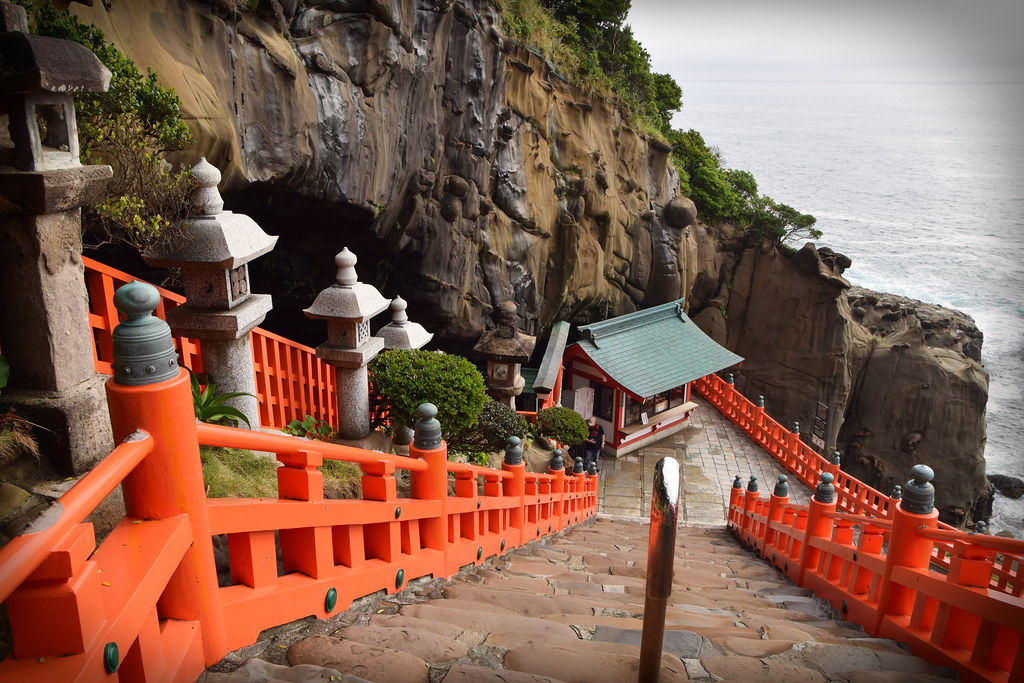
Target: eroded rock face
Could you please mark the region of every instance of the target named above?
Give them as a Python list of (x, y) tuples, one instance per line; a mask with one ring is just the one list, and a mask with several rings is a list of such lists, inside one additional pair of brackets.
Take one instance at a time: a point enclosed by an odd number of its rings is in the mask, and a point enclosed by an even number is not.
[(346, 245), (359, 255), (361, 278), (407, 300), (415, 317), (437, 333), (439, 343), (470, 346), (484, 329), (497, 302), (515, 301), (524, 331), (533, 335), (558, 318), (585, 323), (685, 296), (687, 254), (697, 248), (685, 230), (697, 214), (689, 200), (674, 197), (677, 184), (665, 144), (653, 144), (628, 126), (615, 106), (569, 87), (543, 59), (506, 39), (497, 10), (482, 0), (451, 2), (261, 2), (259, 11), (235, 13), (215, 1), (211, 6), (185, 0), (156, 0), (150, 3), (115, 3), (110, 10), (75, 6), (73, 11), (102, 28), (108, 37), (139, 63), (154, 67), (182, 99), (196, 141), (188, 154), (204, 155), (224, 173), (223, 193), (230, 207), (253, 216), (269, 232), (282, 235), (271, 266), (275, 281), (325, 278), (316, 287), (328, 286), (330, 256)]
[[(831, 408), (824, 440), (842, 452), (842, 469), (886, 494), (906, 482), (911, 466), (924, 462), (936, 471), (937, 504), (944, 521), (955, 524), (988, 516), (990, 501), (983, 456), (988, 377), (980, 361), (982, 336), (971, 318), (959, 312), (889, 294), (882, 294), (850, 286), (841, 273), (850, 262), (843, 256), (808, 244), (790, 259), (774, 248), (745, 250), (734, 275), (727, 308), (727, 345), (746, 359), (736, 374), (738, 388), (751, 398), (765, 395), (767, 412), (788, 427), (798, 420), (805, 440), (809, 439), (818, 401)], [(706, 309), (694, 318), (700, 325), (708, 313)]]

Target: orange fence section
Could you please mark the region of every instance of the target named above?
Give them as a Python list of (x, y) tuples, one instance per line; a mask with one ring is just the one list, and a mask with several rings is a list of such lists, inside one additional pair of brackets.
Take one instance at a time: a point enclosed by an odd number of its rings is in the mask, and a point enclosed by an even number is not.
[[(182, 369), (176, 377), (154, 385), (127, 387), (108, 379), (107, 392), (114, 434), (123, 443), (67, 492), (41, 520), (0, 550), (0, 599), (7, 604), (15, 651), (0, 664), (0, 681), (191, 681), (229, 651), (254, 642), (262, 630), (306, 616), (326, 618), (348, 607), (352, 600), (382, 590), (392, 594), (420, 576), (444, 577), (536, 538), (564, 529), (597, 513), (597, 476), (556, 471), (527, 473), (523, 464), (505, 464), (499, 469), (449, 462), (443, 441), (434, 449), (411, 446), (407, 457), (270, 433), (208, 425), (194, 421), (188, 374)], [(206, 499), (200, 463), (199, 444), (268, 451), (278, 454), (278, 498), (269, 499)], [(332, 501), (323, 497), (323, 460), (356, 462), (362, 472), (362, 499)], [(126, 516), (98, 548), (87, 515), (120, 483), (124, 494)]]
[[(962, 681), (993, 681), (1008, 682), (1024, 680), (1024, 605), (1021, 570), (1024, 541), (938, 529), (937, 511), (921, 515), (906, 511), (898, 501), (892, 502), (890, 519), (837, 512), (837, 502), (825, 503), (813, 498), (808, 506), (789, 505), (787, 494), (761, 498), (759, 493), (733, 487), (727, 524), (739, 538), (800, 585), (812, 589), (818, 597), (826, 599), (847, 619), (861, 625), (871, 635), (909, 643), (913, 653), (936, 664), (954, 668)], [(945, 569), (932, 561), (936, 554), (949, 552)]]
[(731, 492), (727, 523), (740, 539), (802, 586), (808, 587), (842, 613), (843, 617), (863, 626), (872, 635), (908, 642), (914, 653), (936, 664), (954, 667), (962, 681), (1024, 681), (1024, 542), (968, 533), (939, 522), (937, 510), (925, 515), (905, 511), (900, 500), (885, 495), (846, 474), (765, 413), (763, 405), (754, 405), (723, 378), (711, 375), (693, 383), (699, 393), (810, 489), (825, 481), (833, 502), (823, 503), (814, 498), (808, 506), (789, 505), (788, 494), (761, 498), (759, 492), (744, 490), (738, 481)]
[[(281, 429), (294, 419), (302, 420), (307, 414), (333, 425), (337, 424), (337, 404), (334, 369), (316, 356), (315, 350), (279, 336), (261, 328), (255, 328), (251, 333), (257, 397), (260, 411), (260, 426), (271, 429)], [(121, 286), (137, 278), (87, 257), (83, 257), (90, 310), (89, 320), (93, 330), (95, 370), (103, 374), (112, 375), (112, 331), (118, 322), (118, 315), (113, 303), (113, 293)], [(198, 340), (174, 334), (175, 347), (179, 354), (181, 365), (197, 372), (203, 371)], [(153, 315), (165, 320), (167, 312), (186, 301), (182, 295), (157, 287), (162, 299)]]

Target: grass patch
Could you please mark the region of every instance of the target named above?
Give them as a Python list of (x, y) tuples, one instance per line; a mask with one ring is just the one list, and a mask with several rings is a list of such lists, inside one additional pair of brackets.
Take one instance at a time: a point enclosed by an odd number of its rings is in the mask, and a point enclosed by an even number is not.
[[(278, 494), (276, 471), (279, 463), (273, 458), (257, 455), (247, 450), (204, 446), (200, 448), (202, 467), (207, 496), (213, 498), (239, 497), (244, 498), (276, 498)], [(361, 471), (357, 464), (326, 459), (321, 469), (324, 476), (325, 497), (333, 499), (346, 498), (357, 498), (361, 496)]]

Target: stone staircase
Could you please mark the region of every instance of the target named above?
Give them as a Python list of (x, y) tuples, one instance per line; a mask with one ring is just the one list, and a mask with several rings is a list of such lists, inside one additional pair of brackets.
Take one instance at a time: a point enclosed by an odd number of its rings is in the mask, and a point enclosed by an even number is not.
[[(201, 676), (200, 683), (359, 681), (446, 683), (563, 681), (567, 683), (632, 682), (637, 678), (645, 587), (648, 524), (643, 519), (602, 516), (558, 536), (526, 545), (449, 581), (423, 580), (397, 595), (370, 598), (328, 621), (305, 620), (264, 634), (259, 643), (229, 655)], [(915, 657), (894, 641), (868, 637), (856, 625), (836, 620), (830, 609), (748, 551), (724, 528), (679, 527), (673, 593), (668, 605), (661, 681), (888, 682), (957, 680), (953, 673)]]

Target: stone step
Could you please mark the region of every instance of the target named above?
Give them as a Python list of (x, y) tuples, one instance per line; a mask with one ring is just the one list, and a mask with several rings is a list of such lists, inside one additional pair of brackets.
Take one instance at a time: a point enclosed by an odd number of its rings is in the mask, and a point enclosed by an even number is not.
[[(554, 538), (530, 543), (452, 580), (382, 598), (378, 609), (368, 606), (339, 620), (338, 626), (310, 629), (322, 635), (281, 640), (286, 645), (265, 648), (271, 660), (285, 650), (294, 679), (275, 671), (262, 677), (258, 663), (247, 680), (244, 667), (203, 683), (237, 683), (268, 680), (301, 681), (326, 680), (411, 681), (459, 683), (474, 681), (594, 683), (637, 680), (645, 596), (647, 529), (643, 522), (598, 518)], [(834, 681), (869, 682), (950, 680), (952, 674), (915, 657), (894, 641), (868, 637), (855, 625), (835, 619), (830, 607), (762, 561), (722, 528), (679, 528), (673, 591), (667, 605), (661, 680)]]

